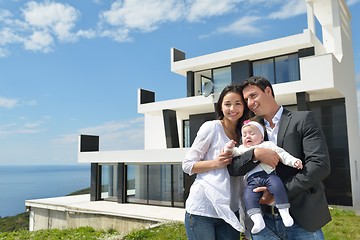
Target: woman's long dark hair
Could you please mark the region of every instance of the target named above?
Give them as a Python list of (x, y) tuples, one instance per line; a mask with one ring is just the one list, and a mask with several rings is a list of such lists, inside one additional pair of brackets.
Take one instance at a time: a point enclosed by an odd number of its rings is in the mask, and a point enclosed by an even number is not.
[(224, 115), (222, 111), (222, 106), (223, 100), (226, 94), (230, 92), (236, 93), (240, 95), (244, 106), (244, 111), (242, 117), (238, 120), (237, 127), (238, 131), (240, 131), (244, 121), (245, 120), (249, 119), (251, 116), (251, 114), (248, 107), (243, 98), (242, 89), (243, 89), (240, 85), (234, 84), (230, 84), (232, 85), (227, 85), (222, 91), (216, 104), (215, 108), (215, 112), (219, 120), (222, 120), (224, 117)]

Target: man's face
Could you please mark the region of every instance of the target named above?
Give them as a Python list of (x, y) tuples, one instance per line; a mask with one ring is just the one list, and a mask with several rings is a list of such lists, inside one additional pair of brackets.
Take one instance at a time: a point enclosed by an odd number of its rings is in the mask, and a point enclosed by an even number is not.
[(266, 116), (272, 113), (272, 107), (275, 101), (272, 95), (270, 87), (266, 87), (264, 92), (258, 87), (254, 85), (248, 85), (243, 89), (243, 93), (244, 99), (248, 106), (250, 110), (254, 112), (256, 116)]

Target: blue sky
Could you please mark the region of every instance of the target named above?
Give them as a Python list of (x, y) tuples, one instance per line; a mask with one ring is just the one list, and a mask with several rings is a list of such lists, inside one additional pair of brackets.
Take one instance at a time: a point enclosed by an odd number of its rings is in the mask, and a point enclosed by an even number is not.
[[(186, 79), (170, 71), (170, 48), (174, 47), (185, 52), (188, 58), (300, 33), (307, 27), (304, 1), (294, 0), (138, 0), (111, 1), (107, 0), (97, 0), (75, 1), (70, 0), (42, 1), (0, 0), (0, 164), (77, 164), (78, 134), (94, 134), (100, 136), (100, 150), (143, 149), (143, 116), (137, 113), (137, 89), (142, 88), (156, 92), (156, 101), (186, 97)], [(347, 0), (352, 16), (352, 27), (356, 77), (359, 87), (360, 65), (360, 0)]]

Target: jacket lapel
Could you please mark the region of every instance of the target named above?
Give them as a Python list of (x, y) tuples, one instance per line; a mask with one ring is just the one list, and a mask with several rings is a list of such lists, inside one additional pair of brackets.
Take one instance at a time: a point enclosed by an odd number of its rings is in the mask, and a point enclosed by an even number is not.
[(283, 142), (285, 134), (289, 125), (291, 117), (291, 112), (284, 108), (281, 117), (279, 126), (279, 130), (277, 138), (277, 144), (280, 148), (281, 147), (283, 146)]

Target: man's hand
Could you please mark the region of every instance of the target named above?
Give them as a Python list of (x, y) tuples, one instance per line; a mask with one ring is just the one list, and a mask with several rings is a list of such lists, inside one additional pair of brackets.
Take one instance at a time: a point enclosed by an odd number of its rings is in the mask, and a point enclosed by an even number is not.
[(261, 204), (272, 205), (274, 202), (274, 196), (268, 191), (267, 187), (258, 187), (253, 190), (255, 192), (263, 192), (263, 194), (261, 198), (260, 199), (259, 203)]
[(280, 160), (280, 158), (278, 154), (274, 151), (269, 149), (261, 148), (257, 148), (255, 149), (254, 150), (254, 160), (256, 160), (260, 161), (260, 162), (268, 165), (273, 168), (275, 168)]

